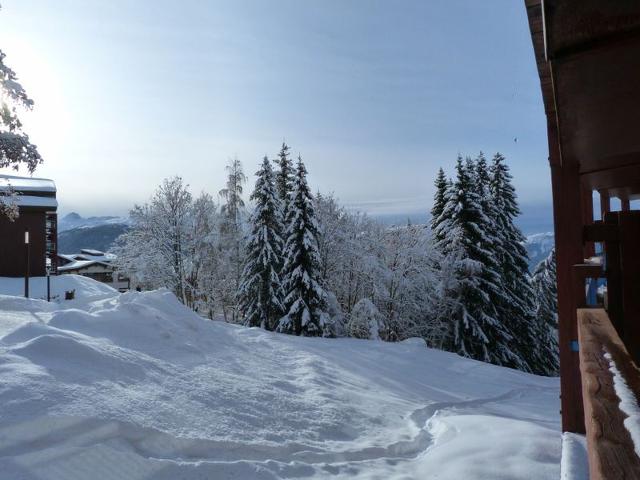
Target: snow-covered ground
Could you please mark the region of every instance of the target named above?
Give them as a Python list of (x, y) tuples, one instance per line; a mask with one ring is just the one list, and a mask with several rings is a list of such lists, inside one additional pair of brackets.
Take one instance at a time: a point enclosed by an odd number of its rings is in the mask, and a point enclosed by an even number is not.
[[(395, 344), (364, 340), (299, 338), (205, 320), (186, 309), (167, 291), (122, 294), (82, 277), (66, 276), (56, 289), (76, 289), (77, 300), (52, 303), (0, 295), (0, 479), (268, 479), (293, 478), (442, 479), (558, 479), (560, 475), (561, 438), (559, 424), (559, 380), (533, 376), (429, 349), (418, 339)], [(15, 280), (0, 280), (0, 291), (19, 295), (21, 291)]]

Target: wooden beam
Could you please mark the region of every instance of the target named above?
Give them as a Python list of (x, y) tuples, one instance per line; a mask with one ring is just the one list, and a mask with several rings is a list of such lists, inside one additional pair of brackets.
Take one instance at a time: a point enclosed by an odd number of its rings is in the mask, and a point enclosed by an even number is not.
[(601, 190), (599, 191), (600, 199), (601, 220), (605, 220), (604, 219), (605, 214), (611, 211), (610, 196), (607, 190)]
[(559, 352), (560, 358), (562, 431), (585, 433), (581, 383), (578, 353), (574, 347), (578, 339), (576, 312), (579, 298), (573, 275), (573, 265), (583, 262), (583, 233), (580, 179), (577, 163), (561, 162), (557, 127), (554, 116), (548, 116), (548, 134), (553, 196), (557, 278)]
[[(585, 226), (593, 224), (594, 219), (593, 204), (593, 193), (591, 189), (583, 185), (581, 188), (582, 199), (581, 197), (582, 209), (582, 224)], [(595, 255), (595, 245), (593, 241), (584, 242), (584, 258), (589, 258)]]
[(605, 238), (606, 265), (607, 281), (607, 296), (606, 307), (610, 318), (619, 335), (624, 339), (622, 312), (621, 262), (620, 257), (619, 230), (619, 216), (620, 212), (609, 212), (605, 214), (604, 224), (618, 232), (614, 235)]
[(625, 212), (630, 211), (630, 201), (628, 197), (624, 197), (620, 199), (621, 203), (621, 210)]
[(591, 278), (605, 278), (605, 273), (601, 265), (588, 263), (583, 263), (581, 264), (576, 264), (573, 266), (574, 272), (574, 277), (577, 278), (583, 279), (583, 280)]
[[(583, 392), (590, 476), (590, 480), (607, 480), (636, 479), (640, 478), (640, 460), (635, 453), (633, 441), (624, 424), (627, 415), (619, 409), (620, 400), (616, 393), (610, 368), (610, 360), (614, 363), (631, 391), (638, 397), (640, 393), (640, 374), (608, 318), (606, 312), (601, 309), (580, 309), (577, 314), (578, 318), (580, 350), (580, 368), (583, 381)], [(611, 359), (605, 358), (605, 352), (609, 354)]]
[(617, 225), (613, 225), (597, 222), (590, 225), (585, 225), (583, 228), (583, 240), (586, 241), (598, 242), (613, 241), (619, 241), (619, 229)]
[(627, 212), (619, 213), (620, 240), (619, 244), (620, 250), (622, 301), (623, 340), (630, 354), (636, 362), (640, 362), (640, 249), (640, 212)]
[(586, 279), (592, 279), (603, 278), (605, 275), (604, 271), (601, 265), (588, 263), (578, 264), (573, 266), (573, 273), (576, 296), (577, 306), (581, 308), (587, 307), (588, 303), (587, 300)]

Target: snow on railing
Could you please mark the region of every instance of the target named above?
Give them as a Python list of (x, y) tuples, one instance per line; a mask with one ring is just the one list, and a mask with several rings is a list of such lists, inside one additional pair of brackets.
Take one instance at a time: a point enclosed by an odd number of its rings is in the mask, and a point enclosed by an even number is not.
[(614, 389), (616, 394), (620, 400), (620, 410), (628, 416), (624, 421), (624, 425), (629, 433), (633, 442), (636, 455), (640, 456), (640, 408), (638, 405), (638, 401), (635, 395), (628, 386), (621, 373), (616, 366), (611, 354), (604, 349), (604, 357), (609, 363), (609, 369), (613, 376)]

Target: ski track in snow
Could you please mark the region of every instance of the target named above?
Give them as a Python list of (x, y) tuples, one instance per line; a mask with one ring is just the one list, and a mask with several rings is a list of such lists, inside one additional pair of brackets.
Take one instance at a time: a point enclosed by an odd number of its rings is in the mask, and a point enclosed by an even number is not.
[(71, 277), (80, 299), (61, 306), (11, 297), (0, 297), (0, 479), (136, 479), (255, 478), (480, 479), (559, 478), (560, 436), (557, 415), (557, 379), (545, 379), (464, 359), (451, 354), (429, 350), (413, 340), (397, 344), (352, 340), (302, 339), (202, 320), (182, 307), (167, 291), (121, 295)]

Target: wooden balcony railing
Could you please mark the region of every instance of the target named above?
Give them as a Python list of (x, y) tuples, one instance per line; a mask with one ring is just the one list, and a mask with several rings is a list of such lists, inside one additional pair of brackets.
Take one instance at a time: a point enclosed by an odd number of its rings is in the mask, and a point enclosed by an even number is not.
[[(640, 397), (640, 372), (612, 324), (604, 309), (585, 309), (578, 309), (579, 355), (589, 461), (590, 480), (609, 480), (640, 479), (640, 458), (636, 454), (634, 444), (628, 426), (624, 424), (628, 416), (620, 407), (620, 392), (615, 389), (612, 364), (636, 400)], [(638, 419), (630, 418), (634, 422)]]

